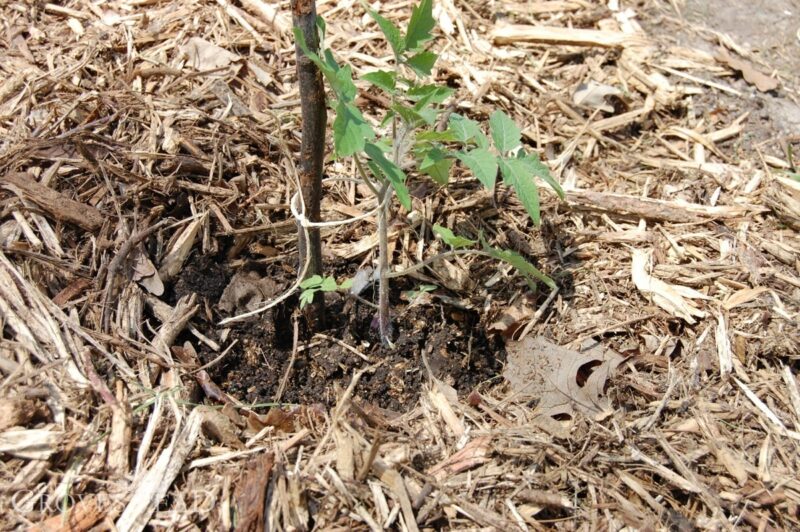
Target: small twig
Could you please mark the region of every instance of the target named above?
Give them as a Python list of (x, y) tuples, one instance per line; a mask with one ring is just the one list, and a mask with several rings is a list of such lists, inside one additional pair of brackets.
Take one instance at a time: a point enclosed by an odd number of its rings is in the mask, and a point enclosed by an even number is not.
[(530, 332), (536, 323), (540, 320), (544, 313), (560, 291), (560, 287), (557, 287), (551, 291), (544, 303), (539, 307), (521, 333), (517, 341), (522, 341)]
[(318, 333), (314, 336), (321, 338), (331, 341), (339, 345), (357, 356), (367, 362), (371, 362), (369, 357), (350, 345), (343, 341), (334, 337), (322, 333)]
[(359, 482), (363, 482), (366, 478), (370, 470), (382, 443), (381, 432), (375, 431), (374, 439), (371, 445), (367, 459), (363, 463), (356, 476), (356, 480)]
[(280, 403), (280, 401), (287, 385), (296, 357), (298, 351), (299, 337), (299, 329), (297, 317), (293, 315), (293, 344), (292, 353), (287, 367), (282, 378), (278, 389), (273, 400), (274, 403)]

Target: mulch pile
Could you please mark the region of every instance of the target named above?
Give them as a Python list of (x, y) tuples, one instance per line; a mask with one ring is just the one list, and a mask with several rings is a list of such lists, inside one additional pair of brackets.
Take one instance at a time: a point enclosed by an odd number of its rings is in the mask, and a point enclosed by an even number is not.
[[(800, 393), (797, 374), (800, 355), (800, 185), (789, 148), (797, 140), (770, 133), (747, 111), (761, 90), (788, 97), (797, 93), (796, 73), (774, 71), (741, 45), (719, 35), (717, 55), (682, 47), (642, 29), (643, 16), (681, 23), (673, 2), (641, 2), (641, 12), (583, 0), (520, 2), (437, 1), (436, 79), (455, 89), (454, 110), (483, 122), (501, 108), (523, 125), (523, 140), (539, 153), (568, 192), (563, 202), (542, 187), (543, 225), (534, 229), (520, 204), (502, 188), (493, 197), (460, 168), (446, 191), (418, 178), (413, 213), (398, 213), (391, 235), (396, 269), (406, 268), (444, 249), (429, 231), (434, 222), (524, 254), (555, 279), (559, 289), (532, 294), (516, 272), (480, 257), (459, 257), (416, 272), (439, 290), (397, 302), (398, 317), (414, 304), (433, 308), (431, 315), (473, 312), (484, 335), (500, 338), (507, 351), (504, 380), (499, 373), (466, 393), (429, 365), (429, 351), (401, 371), (420, 374), (412, 405), (400, 411), (359, 393), (359, 382), (386, 369), (374, 340), (355, 344), (330, 333), (308, 338), (290, 327), (281, 333), (293, 360), (276, 369), (277, 399), (291, 386), (294, 356), (317, 345), (350, 353), (326, 404), (257, 405), (227, 390), (211, 375), (240, 342), (222, 319), (278, 296), (291, 285), (297, 268), (296, 227), (287, 203), (294, 192), (300, 123), (288, 2), (124, 0), (101, 3), (3, 3), (0, 70), (0, 517), (3, 528), (39, 530), (258, 529), (621, 529), (800, 529)], [(380, 32), (358, 2), (322, 2), (318, 9), (328, 24), (328, 45), (360, 75), (389, 64)], [(375, 256), (374, 220), (323, 230), (325, 252), (332, 265), (368, 265)], [(369, 195), (345, 180), (326, 186), (325, 218), (356, 217), (374, 208)], [(274, 272), (276, 284), (252, 275), (242, 297), (219, 300), (234, 271)], [(362, 109), (376, 121), (387, 101), (363, 83)], [(412, 5), (401, 1), (381, 6), (382, 14), (404, 26)], [(194, 284), (183, 272), (202, 257), (210, 257), (203, 280)], [(350, 161), (330, 161), (327, 176), (349, 177)], [(270, 364), (270, 349), (253, 350), (255, 360)]]

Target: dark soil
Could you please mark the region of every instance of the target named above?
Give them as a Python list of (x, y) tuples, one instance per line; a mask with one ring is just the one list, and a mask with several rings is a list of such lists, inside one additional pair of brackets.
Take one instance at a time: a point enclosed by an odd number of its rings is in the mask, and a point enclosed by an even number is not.
[[(399, 280), (393, 286), (394, 348), (382, 347), (374, 327), (375, 309), (335, 293), (327, 295), (327, 328), (322, 334), (342, 341), (369, 358), (368, 362), (333, 340), (311, 334), (306, 328), (304, 318), (291, 315), (298, 305), (295, 297), (251, 320), (232, 324), (225, 344), (237, 343), (222, 360), (208, 368), (209, 375), (222, 389), (239, 400), (251, 404), (274, 403), (284, 374), (291, 371), (279, 402), (288, 403), (333, 405), (350, 382), (355, 371), (377, 362), (377, 367), (361, 377), (354, 394), (368, 403), (397, 411), (404, 411), (414, 405), (428, 377), (423, 354), (432, 373), (464, 395), (500, 375), (505, 358), (505, 349), (500, 339), (488, 337), (480, 323), (478, 313), (441, 304), (435, 299), (429, 304), (411, 306), (400, 298), (400, 293), (415, 286)], [(209, 257), (197, 257), (190, 261), (175, 282), (176, 297), (192, 290), (208, 302), (207, 308), (213, 309), (233, 272)], [(274, 265), (259, 273), (271, 278), (283, 290), (290, 286), (294, 277), (289, 268)], [(220, 355), (201, 344), (198, 348), (202, 363), (207, 363)], [(290, 371), (288, 367), (292, 358), (294, 319), (298, 320), (298, 349)], [(205, 334), (217, 338), (221, 327), (207, 321)], [(354, 269), (353, 265), (330, 265), (330, 270)], [(214, 322), (228, 316), (220, 316), (214, 311)], [(362, 296), (369, 301), (372, 295), (366, 291)]]

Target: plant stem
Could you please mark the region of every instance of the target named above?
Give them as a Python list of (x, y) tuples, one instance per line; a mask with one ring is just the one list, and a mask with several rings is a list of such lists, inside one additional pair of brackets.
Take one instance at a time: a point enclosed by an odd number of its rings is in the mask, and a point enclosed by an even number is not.
[(378, 217), (379, 253), (379, 295), (378, 308), (379, 331), (382, 343), (386, 346), (393, 347), (391, 340), (391, 333), (389, 291), (389, 273), (388, 228), (389, 202), (384, 202), (386, 195), (392, 193), (392, 190), (388, 183), (385, 183), (380, 191)]
[[(297, 72), (301, 104), (302, 130), (300, 164), (300, 190), (303, 203), (303, 214), (311, 222), (320, 222), (320, 204), (322, 192), (322, 176), (327, 120), (325, 94), (321, 72), (296, 43), (296, 54)], [(322, 274), (322, 263), (321, 242), (319, 228), (309, 227), (306, 241), (304, 228), (298, 224), (298, 245), (301, 265), (308, 260), (305, 278)], [(318, 54), (319, 46), (316, 23), (317, 18), (315, 0), (291, 0), (294, 25), (300, 29), (310, 50)], [(324, 294), (317, 293), (312, 304), (306, 307), (305, 315), (312, 330), (321, 330), (324, 326)]]
[(385, 200), (392, 192), (389, 182), (384, 180), (379, 191), (367, 174), (358, 155), (354, 154), (356, 166), (361, 178), (374, 194), (378, 202), (377, 220), (379, 241), (379, 253), (378, 270), (379, 274), (378, 305), (378, 327), (382, 343), (386, 346), (393, 347), (391, 340), (391, 332), (389, 290), (388, 226), (389, 202)]

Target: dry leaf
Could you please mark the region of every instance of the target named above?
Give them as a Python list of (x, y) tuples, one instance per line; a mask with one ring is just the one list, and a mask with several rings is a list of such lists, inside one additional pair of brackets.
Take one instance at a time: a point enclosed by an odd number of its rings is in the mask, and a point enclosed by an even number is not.
[(622, 92), (617, 88), (591, 80), (587, 83), (581, 83), (573, 94), (573, 101), (576, 105), (588, 107), (594, 109), (599, 109), (606, 112), (614, 112), (614, 107), (605, 99), (610, 96), (621, 96)]
[(652, 298), (653, 302), (674, 316), (679, 317), (691, 324), (695, 323), (695, 317), (703, 318), (706, 314), (686, 298), (701, 299), (710, 299), (708, 296), (685, 286), (669, 284), (650, 275), (647, 270), (649, 259), (647, 251), (634, 249), (632, 257), (632, 279), (637, 288), (645, 297)]
[(149, 292), (155, 296), (161, 296), (164, 292), (164, 285), (154, 265), (146, 254), (140, 248), (136, 248), (132, 253), (131, 261), (132, 271), (131, 278), (138, 283)]
[(241, 59), (239, 56), (204, 39), (197, 37), (191, 37), (188, 42), (180, 47), (180, 50), (188, 57), (190, 66), (198, 70), (211, 70), (225, 67), (236, 61)]
[(778, 80), (768, 76), (757, 70), (750, 62), (738, 57), (731, 55), (726, 49), (721, 48), (715, 58), (720, 62), (726, 64), (732, 69), (740, 72), (745, 80), (749, 83), (756, 86), (759, 91), (766, 92), (776, 89), (779, 84)]
[(515, 333), (532, 317), (535, 311), (534, 307), (524, 297), (520, 297), (510, 306), (505, 309), (502, 313), (488, 328), (489, 332), (502, 334), (506, 338), (513, 338)]
[(278, 292), (278, 288), (274, 281), (267, 277), (262, 278), (255, 272), (239, 272), (235, 274), (223, 292), (218, 304), (219, 308), (227, 312), (245, 312), (258, 307), (265, 301), (275, 296)]
[(622, 356), (597, 344), (591, 345), (579, 352), (556, 345), (542, 337), (526, 337), (522, 342), (507, 342), (507, 362), (503, 375), (518, 396), (540, 398), (535, 414), (544, 418), (542, 425), (549, 432), (558, 431), (551, 421), (555, 419), (571, 419), (575, 409), (595, 419), (602, 419), (611, 414), (611, 406), (604, 394), (604, 386), (616, 367), (624, 360)]
[(244, 448), (244, 445), (237, 436), (238, 430), (230, 418), (218, 410), (210, 406), (202, 405), (195, 409), (201, 412), (203, 417), (202, 428), (204, 434), (216, 441), (230, 448), (239, 450)]

